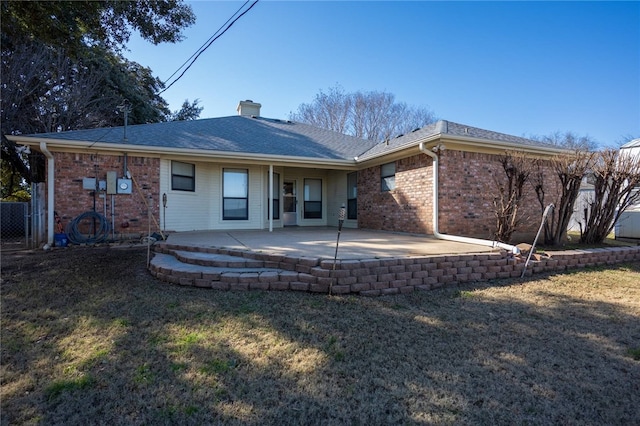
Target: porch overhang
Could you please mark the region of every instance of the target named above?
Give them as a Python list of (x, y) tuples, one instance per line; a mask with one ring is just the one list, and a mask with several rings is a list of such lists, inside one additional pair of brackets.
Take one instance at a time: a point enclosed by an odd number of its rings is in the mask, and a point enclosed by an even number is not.
[(21, 136), (11, 135), (6, 137), (17, 144), (24, 145), (39, 151), (41, 142), (45, 142), (49, 150), (55, 152), (71, 152), (102, 153), (114, 155), (121, 155), (125, 153), (129, 155), (134, 155), (208, 162), (228, 162), (256, 165), (264, 165), (285, 166), (307, 168), (321, 168), (337, 170), (357, 170), (356, 159), (346, 160), (342, 159), (316, 158), (262, 154), (258, 153), (236, 152), (214, 150), (165, 147), (107, 143), (84, 141), (75, 141), (47, 138), (40, 138), (32, 136)]

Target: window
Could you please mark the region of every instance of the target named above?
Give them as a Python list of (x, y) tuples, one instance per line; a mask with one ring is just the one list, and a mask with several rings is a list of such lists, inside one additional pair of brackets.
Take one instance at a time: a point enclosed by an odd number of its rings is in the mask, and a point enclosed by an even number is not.
[(244, 169), (223, 169), (223, 220), (248, 220), (248, 170)]
[(396, 172), (395, 163), (388, 163), (381, 166), (381, 191), (385, 192), (386, 191), (390, 191), (395, 189), (395, 174)]
[(304, 219), (322, 219), (322, 179), (304, 179)]
[(357, 219), (357, 172), (347, 174), (347, 219)]
[(272, 203), (268, 204), (268, 208), (273, 208), (273, 219), (276, 220), (280, 219), (279, 214), (280, 210), (279, 205), (280, 196), (280, 192), (279, 173), (273, 173), (273, 196)]
[(172, 190), (187, 191), (195, 192), (195, 165), (193, 164), (171, 161), (171, 180)]

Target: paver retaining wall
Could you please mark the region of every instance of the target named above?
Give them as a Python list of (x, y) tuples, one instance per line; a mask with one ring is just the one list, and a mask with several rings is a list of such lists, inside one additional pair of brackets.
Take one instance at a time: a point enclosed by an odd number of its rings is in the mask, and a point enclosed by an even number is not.
[[(515, 257), (506, 252), (474, 254), (352, 260), (338, 260), (334, 266), (334, 260), (266, 254), (248, 251), (213, 248), (197, 248), (199, 252), (234, 256), (261, 261), (260, 267), (276, 269), (280, 271), (254, 272), (232, 272), (210, 273), (194, 270), (180, 270), (152, 264), (149, 271), (158, 279), (180, 285), (204, 287), (225, 290), (287, 290), (326, 293), (341, 294), (353, 293), (370, 296), (409, 293), (418, 290), (429, 290), (452, 284), (521, 276), (526, 259)], [(560, 272), (573, 269), (635, 261), (640, 261), (640, 246), (599, 249), (574, 250), (553, 252), (537, 260), (530, 260), (525, 276), (550, 272)], [(165, 244), (156, 244), (155, 252), (169, 254), (176, 250), (194, 251), (194, 247)], [(193, 260), (193, 264), (199, 264), (199, 260)]]

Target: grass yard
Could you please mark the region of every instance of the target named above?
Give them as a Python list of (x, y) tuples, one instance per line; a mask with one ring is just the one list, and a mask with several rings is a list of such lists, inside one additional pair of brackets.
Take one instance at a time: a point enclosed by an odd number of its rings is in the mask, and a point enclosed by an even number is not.
[(631, 425), (640, 423), (640, 263), (543, 277), (529, 282), (498, 281), (391, 297), (370, 298), (283, 292), (226, 292), (174, 286), (156, 281), (145, 271), (146, 249), (137, 248), (74, 248), (2, 255), (1, 424), (85, 425), (90, 424), (245, 424), (249, 425), (352, 424), (496, 424)]

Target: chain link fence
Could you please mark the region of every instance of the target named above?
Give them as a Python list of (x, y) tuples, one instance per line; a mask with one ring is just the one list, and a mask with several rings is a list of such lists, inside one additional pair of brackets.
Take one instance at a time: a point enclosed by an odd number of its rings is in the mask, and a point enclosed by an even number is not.
[(1, 209), (0, 214), (0, 247), (2, 251), (26, 249), (30, 247), (30, 226), (29, 203), (25, 202), (0, 202)]

